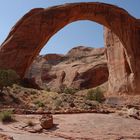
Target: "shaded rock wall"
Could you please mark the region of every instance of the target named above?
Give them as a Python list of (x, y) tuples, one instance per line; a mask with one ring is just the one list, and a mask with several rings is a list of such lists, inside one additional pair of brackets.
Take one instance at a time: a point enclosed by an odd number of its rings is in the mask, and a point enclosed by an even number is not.
[(44, 56), (39, 56), (34, 60), (27, 73), (26, 74), (26, 79), (30, 79), (27, 81), (32, 81), (33, 83), (35, 82), (36, 84), (31, 84), (34, 85), (38, 84), (41, 88), (47, 89), (48, 88), (52, 90), (59, 91), (62, 87), (64, 88), (65, 87), (79, 89), (92, 88), (100, 85), (107, 81), (108, 81), (108, 70), (107, 63), (105, 55), (105, 48), (93, 48), (81, 46), (73, 48), (66, 55), (48, 54)]
[(109, 29), (105, 27), (104, 28), (104, 35), (106, 51), (106, 56), (108, 64), (109, 72), (109, 77), (108, 81), (109, 87), (109, 92), (116, 91), (114, 92), (124, 93), (122, 92), (126, 93), (133, 92), (131, 91), (135, 90), (134, 75), (134, 73), (132, 71), (128, 62), (129, 60), (127, 55), (125, 51), (125, 49), (123, 45), (117, 36)]

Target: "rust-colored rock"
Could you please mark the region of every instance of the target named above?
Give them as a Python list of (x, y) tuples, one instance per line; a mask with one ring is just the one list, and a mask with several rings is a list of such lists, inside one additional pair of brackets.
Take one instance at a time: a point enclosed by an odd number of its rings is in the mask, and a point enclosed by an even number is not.
[(43, 129), (51, 129), (52, 128), (54, 124), (53, 123), (53, 116), (49, 114), (45, 114), (47, 115), (43, 115), (40, 119), (40, 124)]
[(106, 53), (107, 59), (109, 71), (109, 76), (108, 80), (109, 86), (109, 92), (115, 91), (119, 93), (126, 93), (131, 92), (135, 90), (135, 84), (136, 84), (134, 80), (135, 76), (133, 72), (132, 73), (132, 68), (128, 57), (125, 49), (123, 45), (117, 36), (110, 30), (106, 28), (104, 28), (104, 29), (105, 46), (107, 50)]
[(0, 134), (0, 140), (15, 140), (13, 138), (3, 134)]
[[(102, 84), (108, 80), (108, 70), (107, 63), (105, 55), (105, 49), (103, 48), (93, 48), (80, 46), (72, 49), (58, 61), (58, 59), (54, 59), (54, 54), (50, 54), (43, 56), (38, 56), (33, 62), (33, 63), (26, 74), (26, 79), (30, 79), (27, 81), (32, 81), (33, 77), (34, 79), (33, 83), (37, 83), (40, 87), (44, 88), (48, 88), (52, 90), (59, 91), (62, 87), (66, 86), (64, 87), (79, 89), (92, 88), (98, 86)], [(50, 58), (46, 60), (47, 55)]]
[(63, 55), (59, 54), (48, 54), (42, 57), (45, 59), (46, 59), (47, 63), (56, 64), (62, 61), (63, 59)]
[[(130, 72), (129, 77), (127, 74), (120, 75), (123, 68), (119, 66), (120, 70), (112, 72), (110, 76), (110, 81), (112, 87), (111, 92), (118, 92), (118, 86), (116, 91), (115, 85), (116, 86), (118, 82), (112, 76), (116, 75), (124, 77), (128, 78), (131, 86), (130, 90), (131, 92), (140, 93), (140, 71), (139, 73), (140, 67), (140, 51), (139, 47), (140, 43), (140, 21), (130, 15), (124, 10), (116, 6), (114, 6), (109, 4), (89, 2), (87, 3), (79, 3), (67, 4), (53, 7), (46, 9), (41, 8), (32, 10), (28, 13), (14, 26), (12, 30), (9, 34), (7, 38), (1, 46), (0, 55), (0, 68), (4, 68), (8, 69), (10, 68), (16, 70), (19, 75), (23, 78), (27, 70), (34, 59), (39, 53), (40, 51), (51, 37), (58, 31), (68, 24), (75, 21), (80, 20), (90, 20), (96, 22), (105, 26), (111, 30), (117, 36), (123, 45), (124, 50)], [(119, 91), (124, 90), (124, 88), (120, 88), (125, 85), (122, 80), (119, 84)], [(115, 65), (110, 63), (108, 66), (111, 67)], [(123, 62), (122, 65), (126, 65)], [(113, 68), (109, 68), (110, 70)]]

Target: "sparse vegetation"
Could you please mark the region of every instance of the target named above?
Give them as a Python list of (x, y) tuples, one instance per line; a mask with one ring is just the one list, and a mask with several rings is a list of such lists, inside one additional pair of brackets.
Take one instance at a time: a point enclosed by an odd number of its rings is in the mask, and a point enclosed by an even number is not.
[(50, 92), (52, 90), (48, 87), (46, 85), (44, 90), (48, 92)]
[(33, 127), (35, 125), (30, 119), (27, 123), (28, 126)]
[(15, 108), (15, 106), (19, 105), (19, 108), (24, 108), (28, 110), (30, 106), (30, 108), (31, 110), (39, 112), (40, 111), (52, 111), (71, 110), (86, 110), (96, 108), (97, 105), (98, 107), (99, 102), (102, 102), (104, 98), (100, 97), (100, 94), (102, 94), (104, 90), (102, 87), (93, 91), (93, 89), (85, 90), (79, 90), (72, 88), (64, 88), (66, 87), (64, 84), (64, 87), (63, 92), (58, 93), (56, 92), (48, 92), (44, 90), (37, 90), (35, 89), (22, 87), (21, 85), (12, 85), (14, 86), (4, 88), (3, 91), (1, 98), (1, 104), (8, 105)]
[(61, 107), (62, 101), (61, 99), (56, 99), (58, 100), (55, 100), (53, 107), (55, 109), (59, 109), (60, 105)]
[(104, 101), (105, 98), (102, 90), (98, 87), (99, 88), (89, 90), (87, 93), (86, 99), (89, 100), (93, 100), (97, 101), (101, 103), (103, 101)]
[(1, 122), (6, 123), (14, 121), (13, 114), (13, 112), (8, 110), (6, 111), (2, 111), (0, 114), (0, 121), (3, 121)]
[(77, 92), (77, 89), (65, 87), (62, 92), (66, 94), (71, 94), (72, 95)]
[(14, 103), (18, 104), (20, 101), (17, 96), (16, 98), (16, 95), (10, 94), (9, 95), (13, 101)]
[(3, 88), (4, 87), (11, 86), (16, 83), (18, 83), (20, 78), (19, 77), (17, 73), (13, 70), (10, 69), (6, 70), (2, 70), (1, 68), (0, 73), (0, 88), (2, 92)]
[(45, 106), (43, 102), (41, 101), (37, 101), (36, 100), (35, 105), (37, 105), (37, 107), (44, 107)]

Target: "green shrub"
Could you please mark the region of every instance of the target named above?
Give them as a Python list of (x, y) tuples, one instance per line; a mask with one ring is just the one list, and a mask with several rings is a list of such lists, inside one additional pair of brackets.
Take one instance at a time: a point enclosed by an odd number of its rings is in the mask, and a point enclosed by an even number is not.
[(14, 84), (18, 83), (20, 78), (18, 74), (17, 76), (17, 74), (14, 70), (8, 69), (10, 70), (0, 70), (0, 89), (3, 90), (3, 87), (8, 86), (10, 86)]
[(41, 101), (36, 101), (35, 104), (39, 107), (44, 107), (45, 106), (43, 102)]
[(28, 126), (33, 127), (35, 125), (30, 119), (27, 123)]
[(51, 92), (51, 89), (50, 88), (46, 86), (44, 90), (48, 92)]
[(58, 99), (55, 100), (54, 105), (54, 109), (59, 109), (60, 105), (61, 107), (62, 101), (62, 100), (58, 98)]
[(0, 114), (0, 120), (4, 123), (12, 122), (14, 120), (13, 117), (13, 112), (11, 111), (2, 111)]
[(103, 91), (98, 87), (99, 88), (89, 90), (87, 93), (86, 98), (88, 100), (94, 100), (100, 102), (104, 101), (105, 98), (104, 97)]
[(77, 89), (71, 88), (66, 87), (65, 89), (64, 87), (63, 93), (68, 94), (72, 94), (72, 95), (77, 92)]

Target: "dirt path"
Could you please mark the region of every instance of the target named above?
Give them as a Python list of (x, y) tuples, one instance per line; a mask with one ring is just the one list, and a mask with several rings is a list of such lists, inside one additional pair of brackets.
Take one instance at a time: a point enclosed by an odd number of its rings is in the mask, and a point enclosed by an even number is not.
[(1, 133), (6, 134), (13, 136), (14, 140), (68, 140), (66, 139), (73, 140), (140, 140), (140, 121), (132, 118), (125, 118), (118, 116), (114, 114), (104, 115), (106, 114), (73, 114), (71, 115), (54, 115), (54, 122), (56, 127), (52, 129), (49, 131), (45, 131), (45, 135), (44, 133), (38, 134), (40, 133), (30, 133), (19, 129), (19, 127), (23, 125), (26, 121), (30, 119), (36, 123), (38, 123), (38, 120), (40, 116), (27, 116), (23, 115), (21, 116), (17, 116), (18, 122), (8, 125), (6, 125), (0, 124), (0, 127)]

